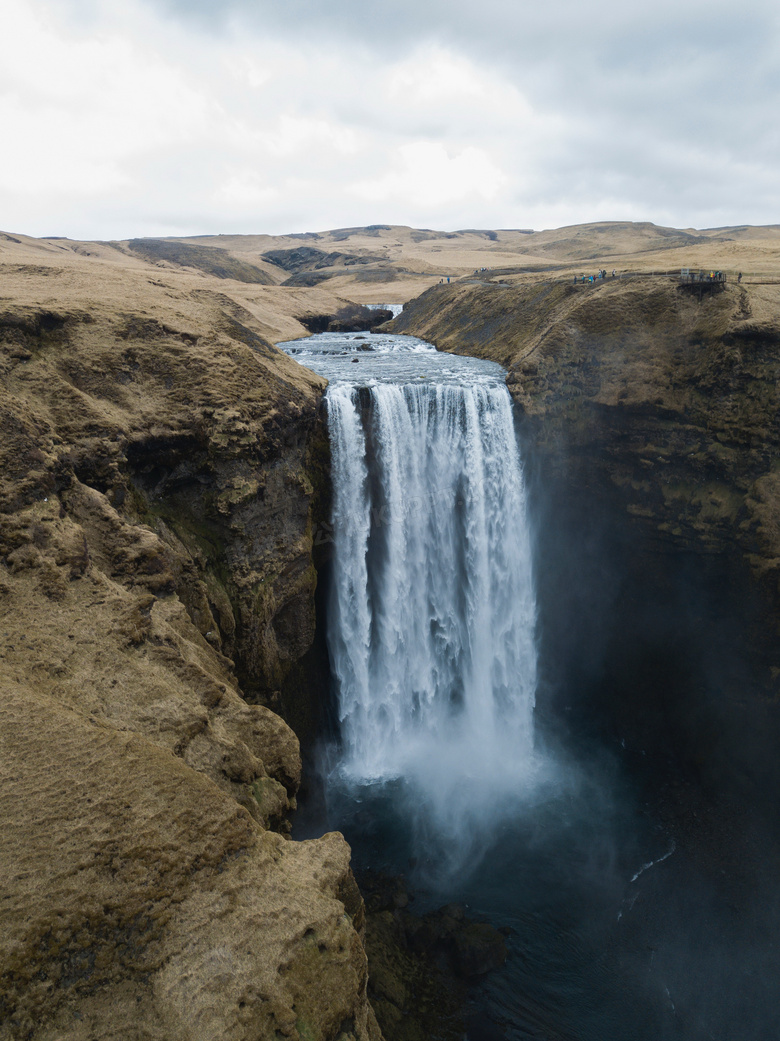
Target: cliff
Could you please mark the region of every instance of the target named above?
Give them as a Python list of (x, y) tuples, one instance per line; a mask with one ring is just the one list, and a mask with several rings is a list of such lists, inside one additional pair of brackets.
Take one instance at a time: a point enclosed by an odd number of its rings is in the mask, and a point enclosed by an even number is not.
[(697, 784), (769, 809), (778, 784), (778, 625), (780, 621), (780, 501), (776, 462), (780, 456), (780, 285), (733, 283), (701, 293), (672, 278), (646, 275), (587, 284), (552, 280), (516, 285), (476, 282), (437, 286), (406, 306), (393, 327), (429, 339), (441, 348), (493, 359), (508, 368), (507, 385), (518, 407), (537, 528), (540, 635), (545, 676), (538, 709), (564, 715), (570, 726), (588, 730), (596, 715), (615, 741), (651, 769), (656, 786), (678, 770)]
[(567, 451), (558, 454), (558, 465), (568, 465), (569, 453), (584, 454), (624, 496), (627, 513), (649, 521), (661, 541), (714, 552), (735, 544), (774, 591), (780, 576), (780, 535), (770, 516), (777, 511), (774, 466), (780, 440), (778, 374), (780, 362), (780, 286), (726, 285), (721, 293), (705, 290), (702, 297), (669, 278), (649, 277), (603, 281), (595, 286), (555, 282), (519, 288), (496, 284), (436, 287), (408, 306), (396, 322), (396, 328), (434, 339), (439, 349), (464, 351), (500, 362), (508, 369), (507, 386), (553, 463), (555, 445), (563, 443)]
[(322, 430), (318, 412), (323, 384), (268, 343), (257, 310), (242, 306), (239, 293), (205, 291), (202, 282), (157, 285), (140, 261), (114, 269), (77, 257), (59, 261), (47, 246), (39, 263), (5, 267), (8, 296), (0, 301), (0, 600), (3, 929), (1, 937), (0, 1038), (278, 1039), (348, 1041), (381, 1037), (368, 1002), (363, 905), (349, 867), (349, 849), (340, 834), (298, 844), (285, 837), (302, 771), (297, 737), (266, 705), (283, 700), (285, 683), (306, 681), (300, 666), (314, 635), (312, 528), (316, 520)]

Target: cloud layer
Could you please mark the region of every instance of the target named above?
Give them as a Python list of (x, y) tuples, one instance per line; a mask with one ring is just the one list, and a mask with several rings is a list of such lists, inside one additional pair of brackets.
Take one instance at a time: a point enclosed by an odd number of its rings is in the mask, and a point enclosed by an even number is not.
[(227, 0), (218, 6), (205, 0), (0, 0), (0, 11), (9, 44), (0, 67), (0, 128), (8, 148), (0, 173), (0, 226), (11, 231), (101, 238), (204, 232), (284, 232), (380, 222), (439, 227), (544, 227), (601, 219), (646, 219), (682, 227), (778, 222), (780, 210), (780, 135), (776, 114), (780, 91), (780, 17), (775, 6), (758, 2), (742, 15), (730, 2), (656, 3), (639, 8), (608, 0), (596, 6), (559, 0), (544, 5), (400, 0), (370, 7), (355, 0)]

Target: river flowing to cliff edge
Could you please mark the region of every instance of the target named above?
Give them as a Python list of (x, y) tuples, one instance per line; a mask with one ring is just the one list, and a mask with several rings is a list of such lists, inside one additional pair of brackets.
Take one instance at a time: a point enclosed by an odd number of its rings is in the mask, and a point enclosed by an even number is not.
[(535, 606), (522, 467), (503, 370), (492, 363), (444, 355), (415, 338), (374, 335), (367, 339), (328, 335), (286, 346), (301, 362), (331, 379), (326, 398), (332, 460), (334, 562), (327, 634), (338, 703), (342, 747), (337, 771), (344, 782), (361, 785), (403, 784), (426, 842), (437, 841), (448, 865), (457, 870), (467, 855), (472, 861), (475, 832), (496, 818), (499, 807), (522, 796), (534, 773), (533, 710), (536, 681)]

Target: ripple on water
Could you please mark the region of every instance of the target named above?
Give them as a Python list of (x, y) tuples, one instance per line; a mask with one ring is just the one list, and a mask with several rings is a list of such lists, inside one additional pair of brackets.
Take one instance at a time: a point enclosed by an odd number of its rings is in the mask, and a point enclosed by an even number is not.
[(323, 333), (299, 340), (280, 342), (277, 346), (303, 365), (332, 382), (347, 382), (358, 385), (369, 385), (373, 383), (406, 383), (422, 379), (432, 380), (438, 383), (503, 384), (507, 372), (498, 364), (487, 360), (451, 355), (437, 350), (433, 345), (415, 337), (381, 333)]

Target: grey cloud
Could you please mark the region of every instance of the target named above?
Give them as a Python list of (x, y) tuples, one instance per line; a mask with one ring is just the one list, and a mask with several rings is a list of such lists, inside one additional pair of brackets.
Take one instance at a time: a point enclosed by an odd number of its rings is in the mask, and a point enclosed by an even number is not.
[(367, 6), (362, 0), (225, 0), (217, 6), (212, 0), (148, 0), (149, 5), (178, 18), (198, 20), (213, 27), (226, 24), (237, 15), (258, 32), (270, 32), (331, 43), (335, 40), (360, 42), (390, 56), (395, 49), (405, 50), (431, 38), (466, 51), (479, 51), (482, 56), (555, 63), (564, 60), (578, 68), (589, 64), (606, 72), (636, 64), (650, 69), (661, 65), (666, 55), (689, 51), (710, 53), (743, 51), (747, 57), (778, 29), (775, 7), (761, 1), (741, 10), (721, 0), (692, 0), (684, 4), (671, 0), (635, 5), (619, 0), (604, 0), (596, 5), (583, 4), (581, 0), (557, 0), (553, 2), (508, 4), (503, 0), (451, 0), (404, 0)]
[(639, 121), (651, 128), (677, 127), (685, 136), (710, 121), (717, 107), (748, 103), (758, 109), (778, 92), (777, 71), (780, 66), (777, 13), (774, 4), (757, 2), (743, 9), (722, 0), (692, 0), (684, 4), (671, 0), (635, 5), (619, 0), (606, 0), (594, 5), (575, 0), (508, 5), (504, 0), (450, 0), (403, 0), (370, 6), (359, 0), (227, 0), (217, 6), (210, 0), (147, 0), (154, 7), (173, 17), (226, 29), (235, 18), (259, 36), (276, 35), (343, 51), (347, 61), (349, 46), (373, 49), (387, 61), (431, 40), (452, 48), (488, 67), (497, 68), (539, 106), (594, 107), (612, 112), (616, 120)]
[[(280, 113), (355, 133), (361, 151), (342, 156), (318, 139), (311, 142), (314, 166), (294, 155), (223, 138), (210, 150), (208, 133), (187, 148), (118, 159), (131, 180), (121, 200), (108, 200), (103, 214), (94, 200), (82, 210), (104, 221), (144, 221), (143, 234), (163, 230), (247, 230), (294, 230), (382, 221), (460, 226), (537, 223), (522, 213), (566, 213), (576, 220), (634, 217), (679, 225), (775, 221), (780, 201), (776, 172), (780, 165), (777, 107), (780, 93), (780, 49), (776, 8), (762, 0), (741, 11), (722, 0), (663, 0), (638, 6), (611, 0), (594, 5), (575, 0), (509, 4), (504, 0), (404, 0), (369, 6), (354, 0), (163, 0), (138, 0), (164, 21), (134, 20), (138, 8), (129, 3), (124, 23), (109, 0), (59, 0), (86, 38), (103, 19), (143, 48), (158, 49), (250, 136), (270, 134)], [(377, 207), (349, 194), (351, 184), (393, 165), (399, 147), (411, 141), (441, 143), (453, 157), (468, 146), (482, 150), (508, 181), (489, 201), (473, 192), (450, 210), (411, 205), (399, 191)], [(473, 100), (416, 103), (412, 92), (400, 98), (384, 90), (383, 71), (433, 42), (470, 61), (486, 89)], [(262, 64), (277, 43), (301, 52), (300, 68), (250, 88), (219, 71), (233, 54)], [(219, 193), (234, 172), (247, 172), (273, 189), (275, 201), (244, 212)], [(508, 83), (517, 88), (533, 109), (528, 126), (515, 124)]]

